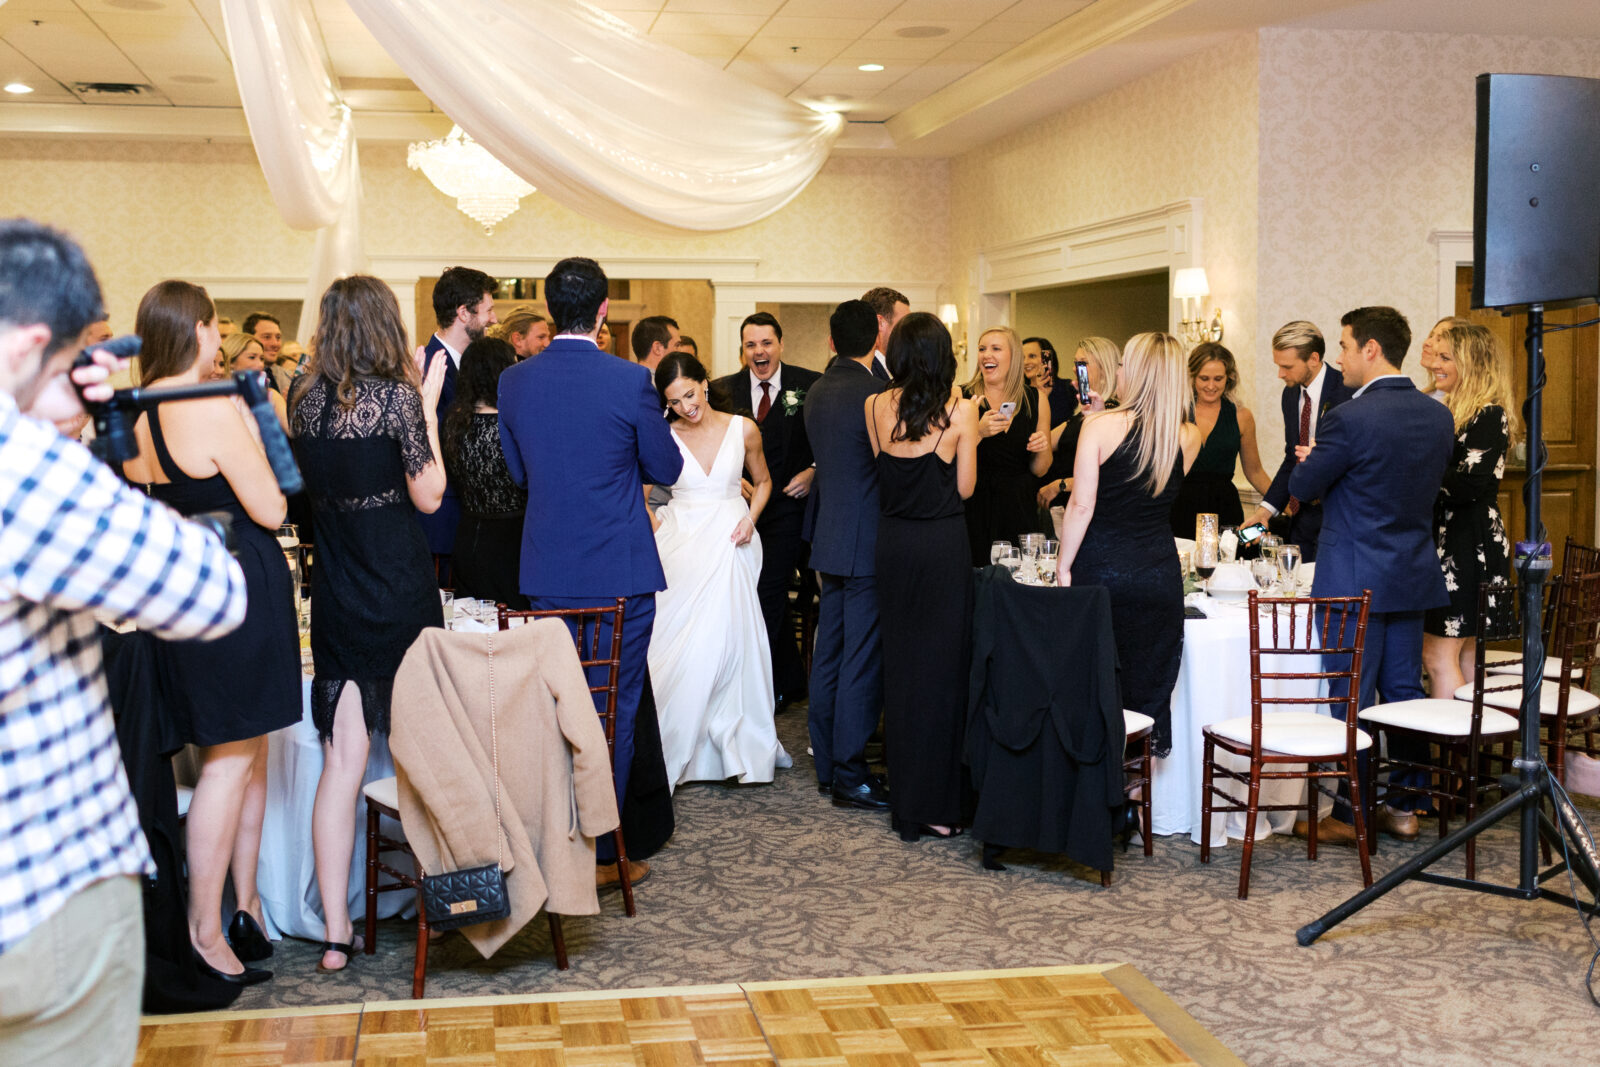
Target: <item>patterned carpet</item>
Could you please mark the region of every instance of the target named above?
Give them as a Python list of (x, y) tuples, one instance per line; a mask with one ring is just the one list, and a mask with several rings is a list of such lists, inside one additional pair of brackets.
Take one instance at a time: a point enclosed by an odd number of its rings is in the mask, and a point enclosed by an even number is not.
[[(1277, 835), (1256, 846), (1250, 901), (1236, 900), (1239, 847), (1215, 850), (1209, 867), (1186, 838), (1159, 838), (1148, 860), (1135, 848), (1120, 858), (1113, 887), (1102, 890), (1096, 873), (1051, 857), (1012, 855), (1006, 872), (983, 871), (974, 838), (904, 844), (888, 831), (886, 816), (832, 808), (814, 789), (801, 708), (779, 718), (779, 733), (797, 763), (769, 787), (690, 786), (677, 792), (677, 832), (638, 891), (640, 915), (626, 919), (615, 891), (602, 897), (603, 915), (565, 921), (571, 970), (555, 971), (545, 924), (537, 920), (491, 961), (482, 961), (463, 939), (449, 935), (430, 952), (429, 997), (602, 989), (1119, 962), (1133, 965), (1235, 1053), (1252, 1064), (1482, 1063), (1488, 1049), (1513, 1050), (1526, 1063), (1592, 1063), (1599, 1015), (1582, 988), (1591, 948), (1572, 910), (1416, 884), (1404, 886), (1307, 949), (1296, 946), (1293, 932), (1361, 887), (1354, 850), (1324, 847), (1318, 863), (1306, 863), (1303, 842)], [(397, 921), (381, 924), (377, 956), (359, 956), (343, 974), (318, 976), (310, 943), (280, 942), (273, 981), (245, 991), (238, 1009), (408, 999), (415, 926)], [(1479, 875), (1514, 880), (1515, 837), (1499, 828), (1479, 842)], [(1379, 875), (1423, 848), (1386, 840), (1373, 868)], [(1441, 873), (1462, 873), (1455, 857), (1438, 866)]]

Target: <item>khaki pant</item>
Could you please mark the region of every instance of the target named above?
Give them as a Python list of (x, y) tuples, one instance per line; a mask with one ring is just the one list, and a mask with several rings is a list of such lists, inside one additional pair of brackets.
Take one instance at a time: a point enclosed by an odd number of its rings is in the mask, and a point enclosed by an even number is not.
[(63, 908), (0, 956), (0, 1064), (57, 1067), (124, 1067), (133, 1061), (137, 1045), (144, 967), (144, 940), (141, 896), (137, 878), (119, 875), (93, 884), (73, 896)]

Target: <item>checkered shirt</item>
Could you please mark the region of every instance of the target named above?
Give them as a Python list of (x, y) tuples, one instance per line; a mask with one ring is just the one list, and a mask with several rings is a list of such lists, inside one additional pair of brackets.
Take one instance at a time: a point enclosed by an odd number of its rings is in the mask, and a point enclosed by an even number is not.
[(0, 954), (4, 953), (87, 885), (110, 876), (154, 872), (120, 758), (103, 670), (95, 613), (131, 619), (142, 629), (167, 638), (215, 638), (239, 626), (247, 607), (243, 574), (214, 536), (127, 486), (77, 442), (63, 437), (51, 426), (20, 414), (11, 395), (0, 393)]

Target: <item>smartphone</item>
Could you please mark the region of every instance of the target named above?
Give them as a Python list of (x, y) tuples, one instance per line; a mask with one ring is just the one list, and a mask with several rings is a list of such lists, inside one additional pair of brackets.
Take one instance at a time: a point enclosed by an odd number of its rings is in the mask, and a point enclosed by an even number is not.
[(1090, 396), (1090, 389), (1087, 363), (1082, 361), (1076, 361), (1075, 368), (1080, 404), (1087, 409), (1091, 403)]
[(1017, 406), (1015, 402), (1008, 401), (1002, 403), (999, 408), (999, 413), (1008, 418), (1013, 414)]
[(1256, 543), (1267, 531), (1267, 525), (1263, 523), (1255, 523), (1238, 528), (1239, 546), (1247, 546)]

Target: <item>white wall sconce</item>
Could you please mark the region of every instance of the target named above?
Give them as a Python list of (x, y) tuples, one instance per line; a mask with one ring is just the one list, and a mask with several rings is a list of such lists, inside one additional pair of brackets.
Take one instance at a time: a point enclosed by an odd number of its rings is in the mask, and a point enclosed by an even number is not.
[(1182, 301), (1182, 316), (1180, 327), (1182, 339), (1191, 346), (1207, 341), (1220, 342), (1223, 336), (1222, 311), (1214, 306), (1208, 318), (1204, 314), (1202, 300), (1209, 295), (1209, 286), (1204, 267), (1179, 268), (1173, 275), (1172, 297)]
[(954, 353), (958, 361), (964, 360), (966, 352), (966, 343), (964, 337), (959, 331), (960, 319), (958, 307), (953, 303), (945, 303), (940, 306), (939, 315), (940, 320), (951, 333)]

